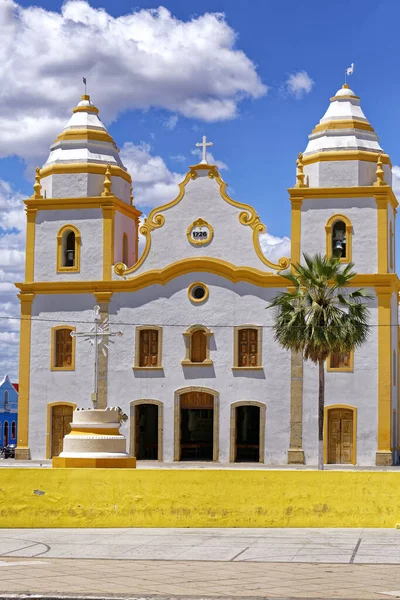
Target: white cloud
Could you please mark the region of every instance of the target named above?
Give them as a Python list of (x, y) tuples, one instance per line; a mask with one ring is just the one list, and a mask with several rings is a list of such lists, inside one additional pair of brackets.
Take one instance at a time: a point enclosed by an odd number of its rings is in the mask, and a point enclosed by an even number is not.
[(186, 161), (186, 157), (184, 155), (180, 154), (176, 155), (174, 155), (169, 157), (170, 159), (178, 162), (183, 163)]
[(292, 73), (288, 78), (285, 83), (284, 88), (286, 92), (298, 99), (302, 98), (305, 95), (310, 93), (315, 83), (310, 77), (305, 70), (294, 73)]
[(400, 197), (400, 166), (393, 166), (392, 169), (392, 184), (393, 190), (399, 201)]
[(19, 319), (10, 319), (14, 317), (19, 317), (19, 302), (17, 298), (17, 291), (13, 282), (24, 280), (25, 244), (25, 219), (24, 206), (22, 200), (22, 194), (14, 191), (8, 182), (0, 180), (0, 322), (0, 376), (8, 373), (14, 382), (18, 380)]
[(257, 98), (267, 93), (267, 88), (261, 81), (254, 64), (243, 51), (236, 48), (236, 33), (227, 23), (222, 13), (206, 13), (186, 21), (176, 18), (165, 8), (139, 10), (115, 18), (101, 8), (93, 8), (84, 0), (67, 0), (58, 13), (37, 6), (23, 7), (12, 0), (0, 0), (0, 76), (2, 84), (0, 98), (0, 157), (15, 154), (29, 160), (43, 161), (49, 146), (62, 127), (83, 91), (81, 75), (87, 76), (88, 88), (106, 123), (110, 123), (124, 110), (156, 107), (171, 111), (170, 127), (180, 115), (206, 121), (226, 120), (236, 117), (241, 99), (245, 97)]
[(268, 233), (263, 233), (265, 234), (260, 235), (260, 244), (262, 251), (267, 258), (277, 265), (279, 258), (284, 257), (290, 257), (291, 253), (291, 243), (290, 238), (286, 237), (287, 236), (282, 237), (274, 236)]
[(178, 116), (176, 115), (170, 115), (163, 123), (164, 127), (165, 127), (168, 129), (172, 130), (176, 127), (178, 120)]
[(169, 170), (162, 157), (151, 155), (151, 146), (143, 142), (137, 145), (129, 142), (122, 147), (120, 155), (122, 160), (132, 177), (134, 187), (133, 191), (135, 200), (135, 205), (141, 208), (152, 208), (170, 201), (178, 194), (178, 185), (184, 178), (184, 174), (175, 173)]

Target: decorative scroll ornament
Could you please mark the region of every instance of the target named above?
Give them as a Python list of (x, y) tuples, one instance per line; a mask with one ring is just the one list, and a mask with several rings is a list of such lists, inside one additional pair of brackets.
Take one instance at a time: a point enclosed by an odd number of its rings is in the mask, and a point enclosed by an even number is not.
[(189, 243), (193, 245), (200, 246), (207, 244), (211, 242), (213, 238), (214, 232), (213, 228), (208, 222), (201, 218), (199, 218), (191, 224), (187, 229), (186, 233)]

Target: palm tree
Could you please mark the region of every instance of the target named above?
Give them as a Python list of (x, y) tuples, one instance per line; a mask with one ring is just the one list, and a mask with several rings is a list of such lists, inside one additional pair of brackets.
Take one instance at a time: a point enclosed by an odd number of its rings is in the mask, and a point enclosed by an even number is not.
[(360, 289), (350, 292), (345, 289), (355, 275), (353, 262), (343, 266), (337, 257), (328, 258), (320, 255), (311, 256), (304, 254), (305, 265), (293, 265), (291, 272), (281, 273), (289, 282), (289, 291), (280, 293), (273, 299), (268, 308), (274, 307), (278, 309), (275, 317), (274, 334), (276, 340), (283, 348), (296, 352), (301, 352), (306, 360), (310, 360), (319, 366), (318, 423), (319, 444), (318, 449), (318, 469), (324, 469), (323, 450), (324, 408), (325, 383), (324, 366), (326, 358), (332, 353), (347, 353), (362, 345), (366, 341), (369, 331), (368, 321), (369, 313), (366, 303), (371, 297), (364, 290)]

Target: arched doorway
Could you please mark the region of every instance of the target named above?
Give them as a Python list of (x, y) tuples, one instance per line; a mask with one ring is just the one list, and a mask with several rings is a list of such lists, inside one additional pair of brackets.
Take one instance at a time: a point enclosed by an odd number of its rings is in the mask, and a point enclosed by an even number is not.
[(9, 442), (9, 425), (8, 421), (5, 421), (4, 424), (3, 446), (7, 446)]
[(242, 401), (231, 404), (230, 455), (230, 462), (264, 462), (265, 426), (265, 404), (253, 401)]
[(46, 451), (47, 458), (51, 458), (57, 456), (62, 452), (63, 446), (63, 440), (65, 436), (70, 433), (71, 429), (70, 425), (73, 419), (73, 411), (76, 407), (76, 405), (72, 403), (55, 402), (48, 405), (48, 432), (47, 453)]
[(162, 461), (163, 457), (163, 406), (161, 402), (154, 400), (138, 400), (131, 403), (130, 411), (131, 425), (130, 454), (140, 460), (157, 460)]
[(336, 405), (334, 406), (325, 407), (325, 452), (324, 461), (329, 464), (356, 464), (356, 408), (345, 405)]
[(218, 438), (219, 424), (218, 395), (215, 391), (208, 388), (190, 387), (176, 391), (175, 408), (175, 446), (174, 459), (178, 461), (218, 461)]

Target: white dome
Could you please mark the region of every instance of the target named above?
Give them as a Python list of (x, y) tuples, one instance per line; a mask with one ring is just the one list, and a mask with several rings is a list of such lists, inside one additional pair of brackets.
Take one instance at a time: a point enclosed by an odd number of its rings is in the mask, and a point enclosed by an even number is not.
[(345, 88), (344, 86), (338, 90), (335, 95), (336, 97), (345, 96), (354, 96), (355, 98), (355, 93), (349, 88), (347, 87)]

